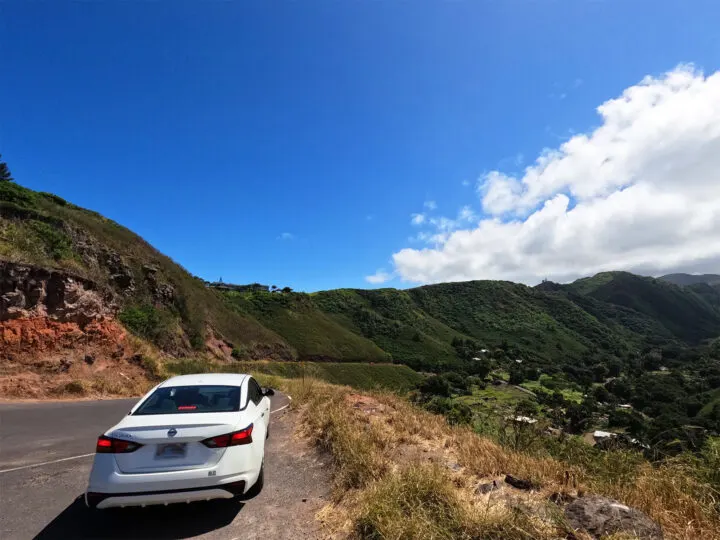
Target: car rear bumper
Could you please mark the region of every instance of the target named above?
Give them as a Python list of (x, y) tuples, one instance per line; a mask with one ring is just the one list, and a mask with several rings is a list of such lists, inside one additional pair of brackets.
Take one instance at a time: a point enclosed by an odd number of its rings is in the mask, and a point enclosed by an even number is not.
[(234, 482), (209, 487), (141, 492), (111, 493), (103, 493), (88, 491), (85, 495), (85, 502), (88, 507), (102, 509), (116, 507), (139, 506), (179, 503), (183, 502), (187, 503), (215, 499), (230, 499), (245, 492), (246, 481), (242, 480)]
[(239, 459), (242, 455), (226, 453), (225, 457), (213, 466), (202, 468), (142, 473), (124, 473), (120, 471), (112, 454), (96, 454), (90, 476), (86, 493), (86, 501), (90, 507), (105, 508), (113, 506), (131, 506), (169, 503), (232, 497), (242, 494), (257, 481), (260, 466), (255, 471), (247, 460)]

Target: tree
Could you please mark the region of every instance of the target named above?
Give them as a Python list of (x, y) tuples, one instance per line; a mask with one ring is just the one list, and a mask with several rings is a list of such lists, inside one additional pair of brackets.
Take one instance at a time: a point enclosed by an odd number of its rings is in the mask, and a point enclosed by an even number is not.
[(450, 386), (452, 391), (456, 393), (461, 394), (465, 393), (468, 389), (468, 379), (465, 377), (455, 372), (447, 372), (441, 376), (447, 381)]
[(449, 397), (451, 393), (450, 385), (446, 379), (435, 374), (420, 382), (417, 389), (423, 394), (427, 396), (437, 395), (438, 396)]
[(514, 385), (518, 385), (524, 382), (525, 378), (525, 373), (523, 369), (518, 367), (513, 367), (510, 372), (509, 382)]
[(2, 161), (2, 156), (0, 153), (0, 182), (10, 182), (14, 180), (6, 163)]
[(287, 294), (292, 292), (293, 290), (293, 289), (287, 286), (282, 289), (282, 293), (283, 293)]
[(614, 360), (608, 363), (608, 375), (611, 377), (619, 377), (622, 371), (622, 364), (619, 360)]
[(608, 374), (608, 368), (602, 364), (598, 364), (592, 367), (593, 378), (595, 382), (604, 382), (605, 378)]

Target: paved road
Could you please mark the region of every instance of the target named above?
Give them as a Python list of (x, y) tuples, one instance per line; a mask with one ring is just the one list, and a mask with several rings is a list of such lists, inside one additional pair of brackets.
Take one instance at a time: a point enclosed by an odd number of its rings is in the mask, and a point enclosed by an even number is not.
[(266, 482), (262, 495), (245, 504), (234, 500), (93, 512), (87, 511), (81, 498), (85, 488), (97, 436), (127, 413), (136, 400), (116, 400), (72, 402), (11, 403), (0, 404), (0, 537), (4, 540), (98, 538), (201, 538), (226, 539), (271, 538), (275, 539), (316, 538), (319, 534), (313, 515), (322, 507), (329, 492), (330, 478), (327, 466), (315, 452), (293, 437), (293, 417), (285, 407), (290, 400), (278, 392), (272, 399), (271, 435), (266, 448)]

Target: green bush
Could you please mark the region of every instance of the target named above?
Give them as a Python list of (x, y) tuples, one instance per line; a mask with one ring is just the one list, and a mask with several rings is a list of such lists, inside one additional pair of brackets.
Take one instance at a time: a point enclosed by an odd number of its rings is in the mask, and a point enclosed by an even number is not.
[(430, 396), (438, 396), (449, 397), (451, 394), (451, 388), (447, 379), (441, 376), (435, 375), (421, 381), (418, 385), (418, 389), (423, 395)]
[(17, 205), (25, 207), (34, 205), (36, 200), (36, 193), (17, 184), (8, 182), (0, 182), (0, 201), (4, 201), (17, 204)]
[(172, 320), (172, 316), (165, 310), (156, 308), (151, 305), (144, 305), (142, 306), (131, 306), (121, 311), (118, 316), (119, 320), (132, 332), (138, 336), (157, 343), (163, 342), (170, 330)]
[(472, 423), (473, 417), (472, 409), (467, 404), (456, 402), (452, 406), (450, 411), (446, 415), (449, 424), (454, 425), (467, 425)]
[(141, 362), (142, 367), (149, 373), (152, 379), (159, 380), (165, 378), (165, 372), (162, 365), (156, 358), (144, 355), (143, 356)]
[(248, 356), (248, 352), (245, 346), (240, 345), (233, 348), (231, 354), (232, 357), (237, 360), (242, 360), (247, 358)]
[(68, 259), (73, 257), (72, 244), (71, 239), (62, 231), (46, 223), (32, 220), (31, 225), (32, 229), (43, 243), (49, 256), (56, 260)]
[(61, 206), (65, 206), (68, 204), (66, 200), (54, 194), (46, 192), (38, 192), (38, 194), (55, 203)]

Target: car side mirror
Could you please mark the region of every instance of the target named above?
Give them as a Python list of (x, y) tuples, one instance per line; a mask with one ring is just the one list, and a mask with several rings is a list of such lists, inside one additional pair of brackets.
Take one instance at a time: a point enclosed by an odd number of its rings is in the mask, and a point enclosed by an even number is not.
[(275, 393), (273, 389), (271, 388), (262, 388), (262, 395), (265, 396), (273, 396)]

